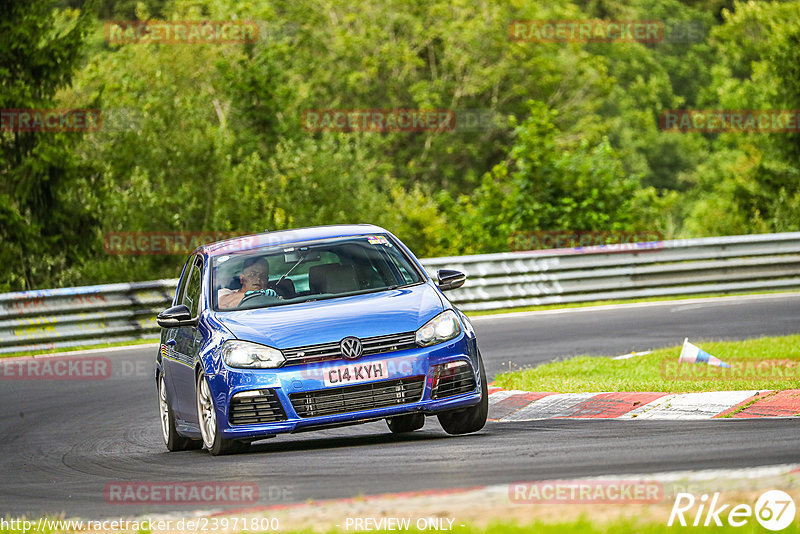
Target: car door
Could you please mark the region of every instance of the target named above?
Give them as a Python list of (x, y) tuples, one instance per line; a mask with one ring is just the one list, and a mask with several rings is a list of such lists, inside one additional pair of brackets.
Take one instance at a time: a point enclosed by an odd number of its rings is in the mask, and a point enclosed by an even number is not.
[[(164, 328), (162, 332), (160, 359), (163, 373), (163, 377), (167, 387), (169, 401), (177, 419), (181, 419), (178, 415), (178, 401), (180, 396), (178, 390), (176, 390), (173, 377), (184, 364), (180, 362), (180, 355), (175, 351), (178, 328)], [(195, 261), (195, 257), (191, 256), (186, 262), (181, 274), (175, 296), (171, 305), (174, 306), (182, 304), (190, 272)]]
[[(198, 326), (183, 326), (175, 329), (174, 350), (177, 362), (173, 369), (172, 382), (177, 394), (177, 406), (174, 407), (179, 418), (184, 421), (191, 422), (197, 422), (195, 399), (195, 367), (201, 342)], [(186, 285), (180, 304), (186, 305), (191, 312), (192, 318), (196, 319), (200, 312), (200, 303), (203, 274), (203, 263), (200, 257), (196, 256), (187, 274)]]

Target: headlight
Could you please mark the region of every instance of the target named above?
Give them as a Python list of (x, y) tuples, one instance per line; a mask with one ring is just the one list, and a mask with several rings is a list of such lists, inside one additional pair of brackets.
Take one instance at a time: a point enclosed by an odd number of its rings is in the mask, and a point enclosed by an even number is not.
[(221, 350), (224, 361), (228, 366), (236, 368), (274, 368), (278, 367), (284, 363), (285, 359), (281, 351), (267, 346), (249, 342), (233, 340), (225, 342)]
[(416, 343), (421, 346), (427, 346), (445, 342), (458, 336), (462, 330), (456, 313), (452, 310), (448, 310), (435, 317), (416, 331)]

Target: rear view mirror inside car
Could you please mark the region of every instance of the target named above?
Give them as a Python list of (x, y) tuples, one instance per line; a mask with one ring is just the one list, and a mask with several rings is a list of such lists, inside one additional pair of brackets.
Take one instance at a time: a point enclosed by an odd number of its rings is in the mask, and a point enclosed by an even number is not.
[(284, 251), (284, 261), (287, 263), (293, 263), (298, 262), (302, 258), (306, 261), (320, 261), (321, 257), (321, 252), (318, 250), (309, 250), (305, 248), (291, 251)]

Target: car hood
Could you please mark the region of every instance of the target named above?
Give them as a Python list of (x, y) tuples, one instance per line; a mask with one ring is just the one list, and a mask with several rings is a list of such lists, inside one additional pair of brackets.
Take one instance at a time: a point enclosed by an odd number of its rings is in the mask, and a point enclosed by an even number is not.
[(216, 318), (239, 339), (258, 343), (281, 349), (323, 343), (337, 342), (348, 335), (362, 338), (414, 331), (444, 309), (442, 301), (437, 291), (427, 282), (416, 286), (374, 293), (266, 308), (225, 312), (216, 312)]

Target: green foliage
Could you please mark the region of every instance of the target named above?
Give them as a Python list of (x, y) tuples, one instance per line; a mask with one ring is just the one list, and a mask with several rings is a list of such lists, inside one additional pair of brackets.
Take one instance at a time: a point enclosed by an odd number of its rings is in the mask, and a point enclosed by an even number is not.
[[(711, 140), (710, 155), (683, 179), (692, 186), (689, 197), (692, 201), (686, 219), (686, 233), (690, 235), (733, 234), (797, 230), (800, 226), (798, 203), (800, 196), (800, 150), (798, 144), (800, 137), (797, 133), (752, 134), (736, 134), (728, 133)], [(710, 89), (701, 92), (699, 98), (703, 106), (721, 109), (800, 109), (800, 85), (797, 80), (800, 51), (792, 44), (800, 41), (800, 2), (736, 2), (731, 10), (722, 12), (726, 23), (713, 29), (712, 40), (719, 62), (711, 69), (713, 80)]]
[[(94, 225), (94, 215), (85, 208), (80, 196), (91, 181), (91, 164), (75, 157), (74, 148), (80, 137), (79, 133), (51, 133), (18, 131), (13, 129), (0, 131), (0, 237), (2, 244), (0, 258), (0, 291), (61, 283), (60, 271), (89, 251), (80, 238), (84, 230)], [(92, 12), (54, 11), (47, 0), (32, 0), (24, 2), (4, 2), (0, 8), (0, 110), (29, 109), (53, 109), (57, 91), (68, 86), (80, 61), (83, 42), (92, 22)]]
[[(319, 224), (374, 222), (394, 231), (421, 257), (507, 251), (512, 232), (534, 230), (660, 230), (667, 238), (800, 229), (800, 140), (796, 134), (682, 134), (661, 132), (657, 122), (663, 110), (689, 108), (743, 109), (800, 108), (800, 0), (749, 2), (727, 0), (558, 0), (550, 2), (347, 0), (340, 1), (132, 0), (98, 1), (99, 18), (78, 0), (61, 0), (56, 4), (38, 0), (5, 6), (0, 28), (0, 108), (103, 107), (104, 128), (85, 134), (0, 132), (0, 290), (175, 276), (182, 259), (171, 256), (120, 256), (105, 254), (102, 235), (111, 232), (225, 231), (246, 233)], [(684, 24), (701, 34), (653, 43), (535, 43), (510, 41), (507, 26), (512, 20), (588, 18), (662, 20), (668, 29)], [(301, 122), (304, 110), (333, 109), (444, 109), (479, 113), (489, 120), (477, 127), (434, 132), (346, 133), (308, 131)], [(136, 18), (257, 21), (261, 37), (253, 44), (109, 44), (103, 41), (103, 22)]]
[(530, 101), (530, 114), (515, 130), (515, 141), (508, 161), (497, 165), (484, 178), (475, 195), (474, 205), (465, 214), (464, 225), (471, 229), (471, 236), (482, 244), (483, 250), (494, 251), (507, 250), (510, 236), (515, 232), (536, 230), (631, 230), (634, 225), (632, 206), (639, 184), (637, 178), (624, 175), (623, 164), (605, 137), (592, 146), (586, 138), (577, 141), (565, 138), (555, 125), (558, 113), (542, 102)]

